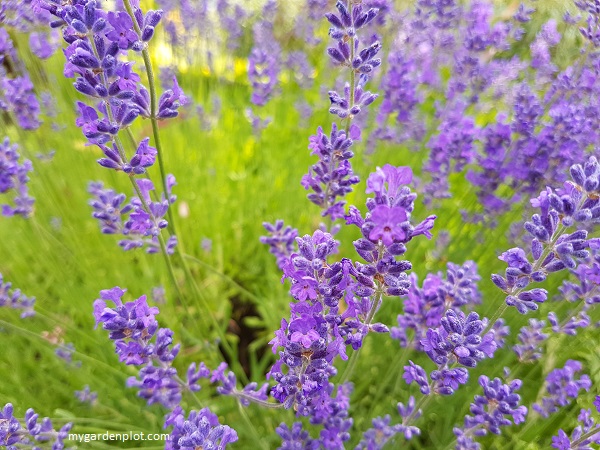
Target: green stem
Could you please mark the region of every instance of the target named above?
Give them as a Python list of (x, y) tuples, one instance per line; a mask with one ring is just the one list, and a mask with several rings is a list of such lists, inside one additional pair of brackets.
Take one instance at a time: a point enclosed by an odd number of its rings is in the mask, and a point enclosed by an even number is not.
[(251, 396), (244, 392), (234, 389), (232, 395), (234, 397), (239, 399), (243, 399), (261, 406), (272, 409), (278, 409), (283, 408), (284, 404), (282, 403), (272, 403), (262, 400), (256, 398)]
[(389, 384), (393, 378), (398, 376), (398, 372), (400, 368), (404, 363), (405, 360), (412, 345), (412, 340), (407, 343), (402, 352), (398, 352), (395, 357), (394, 361), (388, 366), (392, 369), (389, 370), (385, 379), (382, 383), (380, 383), (377, 391), (374, 397), (371, 409), (367, 417), (373, 417), (375, 408), (378, 404), (386, 388)]
[[(185, 299), (182, 293), (176, 278), (171, 260), (169, 256), (161, 230), (156, 238), (158, 238), (159, 243), (170, 277), (180, 299), (186, 310), (189, 310), (188, 305), (185, 303)], [(155, 219), (133, 175), (130, 174), (129, 178), (136, 193), (142, 204), (142, 207), (147, 214), (149, 214), (153, 221)]]
[(571, 441), (570, 447), (571, 449), (575, 449), (579, 448), (579, 445), (583, 443), (586, 440), (600, 433), (600, 424), (598, 425), (582, 435), (576, 440), (572, 442)]
[[(154, 142), (157, 152), (157, 158), (162, 181), (163, 189), (166, 196), (168, 199), (166, 175), (163, 158), (163, 151), (158, 127), (157, 114), (158, 105), (155, 78), (150, 54), (146, 44), (144, 42), (144, 48), (142, 51), (142, 56), (147, 75), (150, 98), (150, 119), (152, 126)], [(131, 18), (136, 33), (141, 41), (142, 32), (136, 20), (130, 0), (122, 0), (127, 12)], [(176, 235), (175, 225), (173, 218), (172, 208), (168, 208), (167, 212), (169, 225), (168, 225), (170, 233)]]
[(264, 450), (268, 450), (269, 448), (257, 432), (256, 429), (246, 411), (241, 403), (238, 403), (238, 407), (240, 414), (247, 425), (254, 439), (255, 443), (259, 444), (260, 447)]
[[(127, 376), (123, 372), (117, 369), (111, 365), (92, 357), (91, 357), (84, 353), (79, 352), (74, 349), (73, 354), (84, 359), (91, 361), (99, 366), (107, 371), (112, 372), (122, 377)], [(45, 339), (40, 335), (29, 330), (22, 328), (0, 319), (0, 325), (8, 327), (21, 333), (24, 335), (38, 339), (50, 346), (56, 347)]]

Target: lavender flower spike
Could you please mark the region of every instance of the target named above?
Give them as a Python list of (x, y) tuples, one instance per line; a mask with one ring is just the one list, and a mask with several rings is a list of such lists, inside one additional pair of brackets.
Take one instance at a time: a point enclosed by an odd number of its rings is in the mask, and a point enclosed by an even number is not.
[[(21, 160), (17, 145), (11, 145), (7, 136), (0, 145), (0, 198), (11, 195), (12, 201), (1, 205), (2, 209), (2, 215), (7, 216), (12, 216), (19, 215), (26, 218), (30, 216), (33, 212), (33, 207), (34, 199), (29, 195), (27, 184), (29, 180), (28, 173), (33, 170), (31, 160)], [(0, 203), (5, 203), (1, 199)]]
[[(518, 247), (511, 249), (502, 254), (499, 258), (508, 264), (504, 277), (497, 274), (492, 275), (492, 281), (507, 294), (506, 305), (516, 307), (521, 314), (538, 308), (537, 304), (545, 301), (547, 297), (547, 290), (536, 288), (527, 290), (529, 283), (544, 281), (549, 273), (560, 271), (566, 268), (575, 269), (580, 261), (588, 257), (588, 231), (583, 227), (600, 223), (600, 166), (595, 156), (590, 156), (584, 165), (576, 164), (571, 166), (570, 173), (572, 181), (567, 181), (561, 189), (546, 188), (538, 197), (531, 200), (531, 205), (539, 209), (539, 213), (533, 215), (530, 221), (525, 223), (524, 228), (532, 237), (530, 253)], [(570, 227), (577, 227), (573, 232), (566, 232)]]
[(37, 445), (40, 441), (51, 443), (53, 449), (62, 449), (72, 427), (72, 423), (67, 423), (57, 431), (53, 428), (51, 420), (47, 417), (38, 422), (39, 416), (32, 408), (27, 410), (24, 419), (21, 421), (13, 416), (13, 404), (7, 403), (0, 412), (0, 445), (10, 450), (16, 449), (24, 446), (38, 448)]

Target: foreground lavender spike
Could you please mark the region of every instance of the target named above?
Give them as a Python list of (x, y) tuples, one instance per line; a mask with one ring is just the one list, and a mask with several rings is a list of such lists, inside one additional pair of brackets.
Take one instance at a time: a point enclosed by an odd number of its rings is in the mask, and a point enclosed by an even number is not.
[[(531, 221), (525, 223), (524, 227), (533, 239), (529, 253), (518, 247), (506, 251), (499, 258), (507, 263), (508, 267), (504, 277), (497, 274), (492, 275), (492, 280), (506, 295), (506, 305), (516, 307), (521, 314), (538, 308), (538, 304), (547, 300), (547, 291), (541, 288), (527, 289), (530, 283), (545, 281), (548, 274), (568, 268), (575, 269), (580, 261), (588, 257), (589, 253), (588, 231), (583, 227), (592, 226), (600, 222), (600, 165), (593, 155), (585, 163), (571, 166), (571, 181), (567, 181), (562, 189), (546, 188), (538, 197), (531, 200), (532, 206), (539, 208), (539, 212), (533, 215)], [(572, 232), (566, 232), (570, 227), (576, 227)]]
[(39, 442), (52, 442), (52, 449), (62, 449), (72, 427), (72, 423), (67, 423), (57, 431), (53, 427), (51, 420), (47, 417), (38, 422), (39, 416), (32, 408), (27, 410), (24, 418), (22, 421), (14, 417), (13, 412), (13, 404), (7, 403), (0, 412), (0, 444), (11, 450), (19, 448), (23, 446), (38, 448)]
[(207, 408), (204, 408), (199, 411), (191, 411), (187, 417), (181, 407), (177, 406), (167, 417), (165, 422), (165, 426), (174, 426), (169, 439), (166, 442), (165, 448), (169, 450), (177, 450), (208, 449), (212, 448), (217, 449), (225, 449), (227, 445), (236, 442), (238, 438), (236, 431), (226, 425), (220, 425), (218, 417)]
[(476, 395), (469, 409), (474, 416), (466, 415), (463, 428), (454, 428), (454, 432), (457, 438), (456, 450), (467, 449), (475, 450), (481, 448), (474, 438), (488, 433), (501, 434), (501, 427), (523, 423), (527, 414), (527, 407), (520, 405), (521, 397), (515, 392), (521, 388), (522, 383), (519, 379), (512, 380), (509, 384), (505, 384), (498, 378), (491, 380), (486, 376), (482, 375), (479, 379), (479, 384), (483, 387), (484, 396)]
[[(180, 349), (180, 344), (173, 345), (173, 331), (166, 328), (160, 328), (155, 317), (159, 312), (158, 307), (149, 307), (145, 294), (132, 302), (123, 303), (122, 298), (126, 291), (118, 287), (100, 291), (100, 298), (94, 302), (94, 316), (96, 320), (96, 327), (100, 324), (109, 334), (110, 339), (115, 341), (115, 350), (121, 362), (129, 365), (140, 366), (139, 377), (130, 377), (127, 381), (127, 386), (137, 388), (139, 397), (146, 399), (148, 404), (160, 403), (171, 411), (165, 420), (165, 427), (172, 426), (171, 439), (167, 441), (167, 448), (175, 450), (201, 447), (206, 448), (225, 448), (227, 444), (237, 441), (237, 433), (231, 427), (220, 425), (216, 416), (206, 407), (199, 412), (191, 411), (187, 418), (180, 404), (183, 392), (194, 392), (200, 390), (199, 379), (213, 377), (215, 382), (224, 372), (224, 367), (211, 373), (202, 362), (198, 367), (194, 362), (189, 366), (186, 381), (181, 379), (172, 364)], [(114, 307), (109, 307), (107, 302), (114, 303)]]
[[(97, 0), (83, 0), (66, 5), (56, 0), (38, 0), (31, 6), (37, 14), (50, 15), (56, 19), (49, 26), (62, 29), (64, 39), (69, 46), (64, 50), (66, 60), (64, 75), (68, 78), (75, 78), (74, 86), (77, 91), (87, 96), (92, 104), (78, 103), (79, 116), (75, 122), (82, 130), (89, 143), (99, 147), (105, 156), (97, 161), (103, 167), (128, 174), (136, 193), (137, 210), (130, 215), (130, 221), (124, 224), (124, 231), (153, 236), (147, 246), (148, 253), (156, 253), (160, 250), (172, 254), (177, 241), (174, 235), (163, 239), (160, 230), (168, 226), (165, 215), (170, 215), (171, 179), (160, 165), (163, 201), (152, 202), (146, 197), (150, 188), (145, 188), (138, 183), (151, 184), (150, 179), (136, 180), (134, 176), (146, 173), (158, 158), (159, 149), (149, 145), (149, 137), (134, 143), (133, 154), (128, 154), (128, 150), (121, 140), (120, 133), (130, 127), (138, 117), (149, 118), (153, 122), (154, 144), (159, 147), (156, 121), (177, 116), (179, 107), (187, 101), (175, 78), (172, 89), (167, 90), (157, 99), (147, 47), (162, 17), (162, 10), (150, 10), (145, 13), (140, 9), (139, 2), (124, 1), (123, 6), (126, 10), (106, 11), (102, 9), (103, 3)], [(134, 62), (126, 60), (131, 52), (142, 52), (149, 79), (149, 91), (140, 81), (140, 76), (134, 71)], [(126, 240), (119, 243), (126, 249), (142, 247), (146, 244), (140, 239)]]

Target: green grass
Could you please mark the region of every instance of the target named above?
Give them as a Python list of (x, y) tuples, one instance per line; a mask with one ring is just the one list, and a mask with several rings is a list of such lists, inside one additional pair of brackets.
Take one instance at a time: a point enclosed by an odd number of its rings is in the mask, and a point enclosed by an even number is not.
[[(263, 113), (273, 117), (273, 123), (257, 136), (243, 115), (250, 92), (243, 73), (225, 78), (193, 67), (181, 81), (185, 91), (203, 105), (215, 94), (222, 100), (222, 111), (213, 129), (206, 132), (192, 109), (161, 127), (166, 169), (177, 177), (176, 225), (200, 294), (196, 295), (176, 258), (175, 273), (186, 303), (179, 301), (161, 255), (147, 255), (139, 251), (122, 252), (115, 237), (102, 235), (88, 205), (87, 183), (99, 179), (112, 188), (130, 194), (131, 186), (126, 178), (98, 166), (99, 150), (85, 146), (84, 138), (74, 124), (74, 89), (61, 75), (62, 54), (43, 64), (28, 60), (32, 73), (44, 74), (36, 81), (56, 95), (58, 115), (33, 134), (22, 132), (5, 122), (0, 126), (34, 164), (30, 185), (37, 204), (32, 219), (3, 218), (0, 223), (0, 274), (37, 300), (37, 316), (21, 320), (16, 311), (0, 308), (0, 403), (13, 402), (19, 417), (30, 407), (46, 417), (74, 421), (76, 433), (132, 430), (160, 433), (165, 410), (157, 406), (146, 407), (133, 389), (125, 388), (125, 380), (138, 371), (119, 363), (105, 331), (93, 329), (92, 303), (100, 291), (117, 285), (128, 289), (128, 300), (150, 293), (153, 287), (164, 286), (168, 297), (158, 317), (161, 326), (172, 328), (183, 349), (175, 364), (182, 374), (191, 361), (204, 361), (214, 368), (224, 357), (218, 336), (224, 332), (251, 380), (261, 382), (274, 359), (268, 344), (282, 317), (288, 317), (290, 297), (268, 249), (259, 243), (263, 221), (284, 220), (304, 234), (311, 233), (320, 221), (318, 208), (307, 201), (299, 180), (314, 161), (307, 150), (308, 138), (320, 124), (328, 131), (330, 122), (325, 99), (318, 94), (318, 86), (333, 81), (322, 60), (313, 91), (303, 92), (293, 84), (284, 84), (281, 95), (268, 105)], [(434, 256), (436, 241), (413, 240), (406, 255), (421, 281), (427, 273), (444, 270), (447, 262), (477, 261), (481, 275), (482, 315), (490, 316), (504, 300), (488, 277), (504, 268), (497, 254), (513, 246), (508, 236), (509, 226), (523, 216), (520, 207), (502, 217), (494, 229), (464, 222), (459, 211), (480, 212), (475, 195), (461, 173), (452, 177), (453, 197), (427, 208), (418, 200), (414, 215), (418, 219), (437, 213), (435, 235), (446, 229), (452, 238), (441, 259)], [(396, 403), (419, 393), (402, 381), (402, 367), (409, 358), (432, 369), (426, 357), (407, 354), (386, 336), (368, 336), (355, 373), (351, 411), (354, 421), (352, 444), (356, 443), (375, 415), (395, 414)], [(453, 441), (452, 427), (460, 423), (477, 388), (478, 375), (501, 376), (504, 365), (515, 367), (516, 357), (506, 348), (493, 361), (485, 361), (470, 374), (470, 382), (451, 399), (453, 412), (448, 414), (448, 399), (434, 400), (417, 424), (424, 432), (411, 443), (411, 448), (445, 448)], [(237, 448), (274, 448), (279, 444), (273, 430), (282, 421), (292, 424), (294, 417), (291, 411), (263, 411), (253, 404), (243, 413), (233, 399), (220, 397), (208, 386), (197, 394), (202, 406), (208, 406), (239, 433)], [(548, 359), (534, 366), (517, 366), (517, 374), (524, 380), (523, 397), (528, 406), (538, 398), (543, 376), (569, 358), (581, 359), (594, 382), (600, 382), (599, 338), (593, 329), (574, 337), (553, 339)], [(484, 448), (538, 448), (529, 442), (542, 438), (546, 444), (560, 426), (570, 428), (580, 407), (591, 407), (590, 394), (556, 415), (552, 421), (510, 428), (504, 437), (483, 439)], [(410, 152), (400, 146), (380, 144), (374, 154), (365, 155), (364, 142), (358, 144), (354, 166), (362, 181), (348, 202), (364, 206), (364, 181), (370, 172), (386, 163), (411, 166), (420, 176), (423, 154)], [(62, 342), (75, 344), (74, 360), (82, 363), (68, 365), (54, 355), (55, 345), (43, 337), (44, 332), (56, 333)], [(401, 300), (387, 298), (376, 319), (391, 326), (402, 309)], [(352, 241), (359, 237), (357, 229), (344, 227), (339, 235), (342, 256), (354, 257)], [(96, 406), (81, 406), (72, 393), (87, 384), (99, 394)], [(292, 105), (303, 96), (316, 106), (315, 113), (305, 122)], [(516, 332), (528, 319), (510, 311), (505, 317), (514, 332), (508, 342), (515, 343)], [(149, 122), (138, 121), (132, 131), (138, 140), (151, 133)], [(34, 155), (56, 149), (54, 159), (45, 162)], [(241, 345), (235, 331), (242, 329), (252, 340)], [(209, 252), (200, 247), (205, 237), (213, 242)], [(534, 317), (543, 318), (552, 306), (546, 305)], [(555, 293), (561, 277), (546, 284)], [(89, 448), (107, 448), (106, 444), (95, 443)], [(186, 400), (188, 410), (198, 405)], [(113, 443), (114, 447), (137, 445)], [(158, 180), (157, 169), (150, 175)], [(50, 127), (55, 120), (58, 132)]]

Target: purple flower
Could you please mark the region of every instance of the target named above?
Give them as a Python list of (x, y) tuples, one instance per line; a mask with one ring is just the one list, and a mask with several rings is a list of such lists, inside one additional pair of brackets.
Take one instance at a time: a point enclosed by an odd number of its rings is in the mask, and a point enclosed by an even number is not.
[[(160, 201), (153, 201), (149, 195), (154, 189), (153, 183), (147, 179), (140, 179), (136, 181), (143, 198), (133, 197), (129, 203), (125, 204), (126, 196), (109, 189), (104, 189), (102, 183), (90, 183), (89, 191), (93, 196), (89, 203), (94, 209), (92, 216), (100, 221), (102, 232), (106, 234), (121, 234), (124, 238), (118, 244), (125, 250), (146, 247), (146, 253), (156, 253), (160, 251), (159, 237), (161, 230), (167, 227), (167, 222), (164, 218), (170, 205), (177, 199), (171, 194), (170, 190), (175, 183), (173, 175), (167, 175), (168, 200), (162, 194)], [(153, 149), (142, 142), (139, 151), (141, 168), (141, 161), (149, 162), (153, 154)], [(166, 244), (166, 250), (168, 254), (172, 253), (177, 243), (176, 236), (170, 236)]]
[(282, 438), (282, 445), (278, 448), (281, 450), (295, 450), (299, 449), (306, 450), (317, 450), (319, 447), (319, 441), (315, 439), (312, 439), (307, 431), (303, 429), (302, 423), (295, 421), (290, 429), (285, 423), (281, 423), (276, 429), (277, 434)]
[(373, 427), (365, 431), (361, 440), (355, 449), (356, 450), (371, 450), (383, 448), (389, 440), (405, 428), (401, 425), (390, 425), (391, 418), (388, 414), (386, 416), (373, 419), (372, 422)]
[(542, 333), (542, 331), (546, 325), (545, 321), (539, 321), (535, 319), (529, 319), (529, 325), (521, 328), (518, 338), (520, 343), (514, 346), (513, 349), (518, 356), (520, 361), (525, 363), (532, 362), (540, 359), (542, 355), (542, 351), (541, 344), (548, 338), (548, 334)]
[(577, 374), (582, 368), (580, 361), (568, 360), (563, 368), (551, 371), (546, 378), (546, 394), (542, 399), (541, 405), (537, 403), (533, 405), (533, 409), (545, 417), (557, 411), (559, 407), (568, 405), (572, 399), (577, 398), (580, 390), (588, 390), (591, 386), (591, 381), (587, 375), (583, 375), (579, 378), (575, 378)]
[(120, 49), (125, 50), (130, 50), (139, 39), (133, 28), (133, 21), (127, 12), (121, 11), (115, 12), (109, 11), (107, 17), (108, 21), (112, 27), (112, 30), (105, 34), (110, 41), (117, 43)]
[(263, 226), (269, 234), (268, 236), (263, 236), (260, 238), (260, 242), (269, 246), (269, 252), (276, 257), (278, 266), (281, 270), (292, 253), (294, 248), (295, 239), (299, 232), (289, 226), (284, 227), (284, 222), (281, 220), (277, 220), (274, 225), (263, 221)]
[(308, 199), (322, 208), (322, 216), (329, 216), (333, 221), (343, 217), (345, 201), (338, 199), (352, 192), (352, 186), (358, 183), (359, 179), (353, 172), (352, 167), (349, 161), (354, 155), (351, 149), (354, 140), (349, 138), (344, 130), (338, 130), (337, 125), (334, 123), (329, 137), (323, 133), (322, 127), (318, 128), (316, 135), (310, 137), (309, 149), (319, 157), (319, 161), (310, 168), (308, 174), (304, 175), (301, 182), (302, 186), (307, 190), (311, 189), (314, 192), (308, 195)]
[[(502, 254), (500, 258), (509, 264), (504, 277), (497, 274), (492, 275), (492, 281), (507, 294), (506, 305), (515, 306), (521, 314), (538, 308), (537, 303), (543, 303), (547, 298), (547, 291), (543, 289), (525, 289), (530, 283), (544, 281), (549, 273), (555, 272), (568, 268), (574, 271), (580, 262), (589, 256), (588, 230), (584, 229), (585, 224), (591, 224), (600, 220), (600, 200), (595, 192), (599, 185), (600, 166), (595, 157), (591, 156), (584, 165), (576, 164), (571, 166), (571, 182), (565, 182), (563, 189), (554, 190), (548, 187), (536, 198), (531, 200), (532, 205), (540, 209), (540, 213), (532, 216), (531, 220), (525, 223), (524, 228), (532, 238), (530, 251), (532, 263), (527, 253), (521, 248), (513, 248)], [(577, 229), (569, 233), (567, 229), (577, 224)]]
[(499, 258), (501, 260), (507, 263), (510, 268), (516, 268), (525, 271), (531, 271), (531, 265), (528, 260), (524, 251), (520, 248), (513, 248), (503, 253)]
[(25, 75), (11, 79), (4, 76), (0, 83), (0, 87), (3, 92), (4, 102), (0, 101), (0, 108), (12, 112), (15, 116), (20, 127), (27, 130), (33, 130), (39, 127), (41, 123), (39, 119), (40, 109), (39, 103), (33, 91), (34, 86), (28, 76)]
[(316, 321), (313, 317), (304, 314), (299, 318), (292, 320), (288, 328), (290, 335), (290, 341), (299, 343), (306, 348), (310, 348), (313, 342), (319, 339), (320, 335), (315, 331)]
[(138, 147), (135, 155), (131, 158), (130, 163), (135, 173), (143, 173), (145, 168), (149, 167), (153, 165), (155, 161), (157, 153), (157, 150), (149, 145), (149, 138), (144, 138), (140, 143)]
[(157, 119), (163, 119), (172, 118), (177, 116), (179, 107), (188, 103), (189, 101), (180, 87), (175, 76), (172, 79), (173, 84), (172, 88), (165, 91), (159, 98)]
[(404, 372), (403, 377), (408, 385), (414, 382), (420, 387), (420, 390), (423, 395), (429, 395), (430, 389), (427, 379), (427, 374), (424, 369), (420, 366), (415, 364), (411, 361), (409, 361), (410, 366), (404, 366)]
[(578, 419), (578, 425), (572, 432), (570, 437), (561, 429), (559, 430), (558, 435), (552, 437), (552, 447), (561, 450), (587, 450), (592, 448), (591, 444), (600, 444), (600, 425), (596, 424), (593, 418), (590, 409), (581, 409)]
[(28, 297), (22, 293), (20, 289), (11, 289), (12, 284), (3, 280), (2, 274), (0, 274), (0, 307), (7, 307), (22, 310), (20, 317), (24, 318), (33, 316), (35, 313), (34, 309), (35, 297)]
[(57, 34), (53, 32), (50, 34), (42, 32), (32, 32), (29, 36), (29, 45), (32, 51), (38, 58), (43, 59), (47, 59), (53, 55), (57, 49), (59, 45), (58, 44)]
[(187, 417), (182, 409), (179, 407), (172, 411), (165, 422), (165, 426), (173, 426), (170, 438), (166, 442), (166, 448), (170, 450), (193, 450), (199, 448), (206, 448), (225, 449), (228, 445), (237, 441), (238, 437), (236, 431), (226, 425), (221, 425), (216, 415), (207, 408), (197, 411), (191, 411)]
[(399, 242), (405, 240), (406, 234), (404, 230), (399, 225), (407, 220), (407, 215), (403, 208), (399, 207), (390, 207), (386, 205), (379, 205), (371, 211), (371, 220), (375, 226), (370, 232), (369, 237), (372, 240), (376, 240), (381, 239), (385, 246), (390, 246), (395, 241)]
[(468, 367), (475, 367), (478, 361), (492, 356), (496, 348), (492, 332), (480, 337), (484, 326), (477, 313), (471, 312), (467, 317), (460, 311), (447, 310), (444, 317), (440, 320), (441, 326), (437, 328), (430, 328), (427, 332), (426, 338), (421, 340), (424, 350), (436, 364), (445, 364), (449, 362), (457, 362)]
[(85, 385), (81, 391), (75, 391), (75, 396), (79, 401), (83, 403), (87, 403), (91, 405), (94, 405), (97, 401), (97, 393), (91, 391), (89, 385)]
[(28, 409), (22, 422), (15, 418), (13, 414), (13, 404), (7, 403), (0, 412), (0, 444), (10, 449), (15, 449), (22, 446), (30, 446), (35, 447), (40, 441), (48, 443), (54, 449), (60, 449), (64, 448), (64, 442), (68, 437), (69, 432), (72, 427), (72, 423), (68, 423), (61, 427), (59, 431), (54, 430), (51, 420), (47, 417), (38, 422), (39, 416), (32, 408)]

